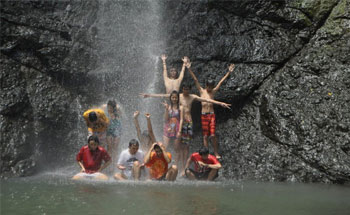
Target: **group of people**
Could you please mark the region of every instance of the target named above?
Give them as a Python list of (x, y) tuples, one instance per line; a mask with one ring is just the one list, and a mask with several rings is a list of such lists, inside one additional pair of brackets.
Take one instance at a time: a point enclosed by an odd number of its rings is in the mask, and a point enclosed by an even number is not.
[[(123, 180), (132, 179), (139, 180), (145, 178), (156, 180), (162, 180), (175, 181), (179, 171), (184, 176), (191, 180), (214, 180), (218, 175), (218, 171), (221, 167), (218, 145), (215, 133), (216, 122), (213, 104), (217, 104), (229, 109), (231, 105), (214, 100), (214, 96), (222, 84), (234, 70), (234, 64), (230, 65), (226, 74), (219, 82), (216, 86), (213, 80), (210, 79), (206, 80), (205, 88), (202, 88), (197, 78), (191, 69), (191, 63), (188, 57), (182, 58), (183, 62), (182, 69), (179, 76), (175, 68), (171, 68), (168, 76), (166, 61), (166, 55), (162, 55), (163, 67), (163, 77), (166, 90), (166, 94), (156, 94), (140, 93), (143, 98), (152, 97), (169, 98), (169, 105), (166, 101), (162, 103), (165, 109), (164, 113), (163, 142), (157, 141), (153, 131), (150, 114), (146, 112), (147, 130), (141, 133), (140, 125), (138, 121), (139, 111), (134, 111), (134, 123), (136, 128), (138, 140), (132, 139), (129, 143), (129, 147), (121, 152), (116, 163), (114, 159), (117, 157), (117, 149), (119, 144), (121, 132), (120, 113), (120, 108), (115, 101), (110, 101), (103, 107), (107, 107), (107, 116), (102, 109), (93, 109), (86, 111), (83, 115), (88, 127), (89, 133), (88, 144), (82, 147), (77, 156), (77, 161), (83, 170), (72, 178), (79, 179), (90, 177), (98, 179), (108, 179), (107, 175), (100, 172), (112, 163), (112, 167), (116, 166), (120, 171), (114, 174), (115, 180)], [(203, 136), (203, 146), (199, 151), (192, 154), (188, 158), (189, 150), (189, 146), (193, 138), (193, 123), (191, 113), (192, 102), (195, 100), (202, 102), (201, 120)], [(182, 82), (186, 67), (192, 77), (199, 92), (200, 96), (190, 93), (191, 88), (191, 84)], [(171, 146), (175, 152), (175, 164), (171, 164), (172, 157), (171, 153), (167, 150)], [(209, 139), (213, 143), (214, 155), (209, 154)], [(182, 93), (178, 93), (181, 85), (182, 84)], [(107, 142), (107, 150), (102, 147)]]

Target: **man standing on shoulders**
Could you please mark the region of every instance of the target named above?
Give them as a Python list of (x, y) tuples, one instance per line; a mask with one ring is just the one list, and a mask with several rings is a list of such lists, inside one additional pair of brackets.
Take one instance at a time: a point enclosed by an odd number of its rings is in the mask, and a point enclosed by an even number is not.
[(178, 172), (176, 165), (171, 165), (168, 169), (168, 165), (171, 161), (171, 155), (168, 151), (167, 153), (166, 150), (162, 143), (158, 142), (159, 143), (153, 143), (152, 147), (150, 149), (147, 153), (144, 160), (145, 165), (149, 168), (150, 175), (151, 179), (158, 180), (160, 180), (175, 181), (177, 176)]
[[(100, 146), (98, 146), (99, 142), (99, 140), (97, 136), (90, 136), (88, 139), (88, 145), (82, 147), (76, 158), (77, 161), (81, 168), (81, 173), (76, 174), (73, 178), (74, 180), (78, 180), (86, 178), (91, 178), (101, 180), (106, 180), (109, 178), (104, 174), (100, 172), (107, 167), (111, 162), (111, 158), (105, 149)], [(102, 159), (105, 163), (101, 166), (102, 162)]]
[(137, 140), (133, 139), (129, 142), (129, 148), (122, 151), (119, 157), (117, 164), (117, 168), (121, 170), (121, 173), (116, 173), (113, 177), (117, 180), (125, 180), (130, 179), (139, 180), (141, 176), (141, 169), (144, 165), (143, 163), (144, 157), (144, 153), (141, 151), (139, 151), (139, 143)]
[[(186, 175), (187, 178), (191, 180), (205, 180), (212, 181), (218, 177), (218, 170), (222, 167), (220, 163), (216, 158), (216, 157), (210, 154), (208, 148), (204, 147), (199, 150), (199, 152), (193, 153), (187, 161), (186, 165), (186, 169), (183, 175)], [(192, 164), (190, 163), (194, 163), (194, 169), (191, 169), (188, 167)]]
[[(216, 123), (216, 119), (213, 104), (206, 102), (202, 102), (202, 113), (201, 118), (203, 137), (203, 142), (205, 147), (209, 147), (208, 142), (208, 135), (212, 140), (215, 157), (219, 159), (221, 158), (218, 151), (218, 145), (217, 140), (215, 135)], [(224, 77), (220, 80), (218, 84), (214, 87), (214, 81), (210, 79), (206, 80), (206, 88), (204, 89), (201, 87), (198, 80), (194, 74), (191, 69), (191, 63), (187, 62), (186, 65), (190, 74), (194, 80), (197, 88), (200, 93), (200, 98), (210, 99), (214, 99), (215, 94), (219, 89), (222, 84), (234, 70), (235, 65), (231, 64), (228, 69), (229, 70)]]

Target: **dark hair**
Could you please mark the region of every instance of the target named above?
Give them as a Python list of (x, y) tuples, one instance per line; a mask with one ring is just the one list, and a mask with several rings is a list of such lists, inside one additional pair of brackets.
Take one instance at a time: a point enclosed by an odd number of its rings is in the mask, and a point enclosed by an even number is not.
[(99, 138), (96, 136), (89, 136), (88, 140), (88, 144), (90, 141), (93, 141), (99, 144), (100, 142), (99, 143)]
[(178, 109), (180, 108), (179, 104), (179, 100), (180, 100), (178, 91), (175, 90), (171, 92), (169, 98), (171, 106), (172, 109), (173, 105), (171, 101), (171, 97), (173, 94), (177, 94), (176, 95), (178, 99), (177, 103)]
[(192, 87), (192, 85), (190, 83), (186, 82), (182, 84), (182, 88), (186, 88), (191, 89)]
[(112, 110), (113, 114), (117, 116), (117, 111), (116, 104), (115, 100), (110, 100), (107, 102), (107, 106), (111, 106), (113, 110), (113, 112)]
[(209, 149), (206, 147), (202, 147), (199, 151), (199, 155), (208, 155), (209, 153)]
[(97, 120), (97, 116), (96, 112), (92, 111), (93, 112), (90, 112), (88, 117), (90, 122), (95, 122)]
[(207, 79), (206, 82), (206, 86), (213, 87), (214, 87), (215, 83), (216, 82), (212, 79)]
[(139, 142), (135, 139), (131, 139), (133, 140), (130, 140), (129, 144), (129, 148), (133, 145), (139, 146)]
[(155, 144), (153, 149), (161, 149), (161, 148), (157, 143), (156, 146)]

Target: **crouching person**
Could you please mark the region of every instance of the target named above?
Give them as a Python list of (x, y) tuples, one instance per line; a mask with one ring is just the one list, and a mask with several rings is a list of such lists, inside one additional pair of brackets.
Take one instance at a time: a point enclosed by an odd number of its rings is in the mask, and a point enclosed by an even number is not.
[(140, 150), (139, 149), (139, 143), (137, 140), (133, 139), (129, 142), (129, 146), (128, 149), (123, 150), (120, 155), (117, 164), (117, 168), (122, 171), (121, 172), (114, 175), (115, 180), (125, 180), (130, 179), (139, 180), (141, 175), (141, 170), (144, 166), (143, 162), (144, 158), (144, 153)]
[[(184, 175), (186, 175), (187, 178), (191, 180), (205, 180), (212, 181), (218, 177), (218, 172), (221, 167), (222, 167), (220, 163), (215, 156), (209, 154), (209, 151), (207, 147), (204, 147), (199, 150), (199, 152), (193, 153), (187, 161), (186, 163)], [(194, 169), (190, 169), (189, 166), (192, 164), (190, 163), (194, 163)]]
[[(76, 159), (81, 168), (81, 172), (72, 177), (73, 180), (90, 179), (104, 180), (108, 180), (108, 177), (104, 174), (100, 172), (107, 167), (111, 162), (111, 158), (107, 152), (103, 147), (99, 146), (99, 140), (97, 136), (90, 136), (88, 139), (88, 144), (82, 147), (77, 155)], [(102, 165), (102, 161), (105, 163)]]
[(178, 169), (177, 169), (176, 165), (171, 165), (169, 168), (168, 165), (171, 161), (171, 153), (167, 152), (163, 144), (159, 142), (160, 143), (153, 143), (153, 144), (147, 153), (144, 160), (145, 165), (149, 168), (150, 178), (154, 180), (160, 180), (175, 181), (178, 173)]

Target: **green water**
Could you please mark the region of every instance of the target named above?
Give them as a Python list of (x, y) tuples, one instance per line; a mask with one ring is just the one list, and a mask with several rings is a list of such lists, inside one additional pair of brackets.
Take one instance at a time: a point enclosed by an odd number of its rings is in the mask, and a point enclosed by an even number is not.
[(108, 182), (74, 182), (65, 176), (43, 176), (18, 179), (1, 180), (1, 215), (14, 214), (14, 215), (23, 214), (29, 215), (48, 214), (133, 214), (137, 215), (158, 214), (204, 214), (270, 215), (307, 215), (311, 214), (320, 215), (350, 215), (350, 188), (346, 186), (305, 184), (247, 183), (229, 181), (209, 182), (191, 182), (183, 180), (174, 183), (166, 182), (117, 182), (112, 180)]

